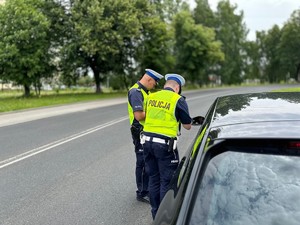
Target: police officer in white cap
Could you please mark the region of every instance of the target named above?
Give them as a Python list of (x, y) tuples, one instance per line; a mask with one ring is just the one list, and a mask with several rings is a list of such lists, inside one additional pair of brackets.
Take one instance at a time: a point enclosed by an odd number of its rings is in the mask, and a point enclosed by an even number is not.
[(143, 134), (141, 140), (143, 144), (145, 161), (149, 176), (149, 192), (152, 216), (154, 219), (160, 203), (164, 196), (173, 174), (179, 163), (179, 156), (177, 148), (177, 139), (179, 124), (181, 123), (186, 130), (191, 129), (192, 118), (190, 116), (187, 103), (186, 103), (185, 98), (180, 95), (181, 87), (185, 84), (185, 80), (181, 75), (175, 74), (167, 74), (165, 76), (166, 82), (163, 90), (157, 92), (149, 95), (147, 101), (146, 116)]
[(145, 118), (145, 101), (151, 89), (154, 89), (158, 82), (163, 76), (155, 71), (150, 69), (146, 69), (144, 74), (140, 80), (131, 87), (128, 93), (128, 110), (131, 128), (131, 132), (134, 146), (135, 146), (136, 162), (136, 167), (135, 172), (137, 189), (136, 193), (136, 197), (138, 201), (146, 202), (149, 203), (148, 186), (149, 177), (145, 170), (145, 164), (143, 156), (143, 148), (140, 142), (140, 134), (143, 129), (143, 126)]

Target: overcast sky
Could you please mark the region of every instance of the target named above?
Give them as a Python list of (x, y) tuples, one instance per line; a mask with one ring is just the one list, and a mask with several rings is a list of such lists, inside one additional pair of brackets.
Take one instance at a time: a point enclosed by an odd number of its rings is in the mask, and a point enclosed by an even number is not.
[[(239, 10), (244, 10), (244, 20), (248, 29), (250, 30), (248, 37), (249, 40), (255, 40), (255, 31), (258, 30), (258, 31), (271, 29), (273, 25), (277, 24), (281, 27), (283, 23), (287, 21), (293, 11), (300, 8), (300, 0), (230, 0), (231, 4), (237, 4)], [(208, 0), (213, 10), (217, 7), (218, 0)], [(195, 7), (195, 0), (185, 0), (192, 6), (190, 7)]]

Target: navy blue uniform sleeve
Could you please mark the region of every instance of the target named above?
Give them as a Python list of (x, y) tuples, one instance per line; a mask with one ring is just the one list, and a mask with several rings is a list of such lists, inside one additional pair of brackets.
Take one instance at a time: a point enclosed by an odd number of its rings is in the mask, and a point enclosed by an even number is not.
[(183, 97), (181, 97), (178, 101), (177, 103), (175, 117), (176, 115), (177, 120), (181, 122), (183, 124), (190, 124), (192, 122), (192, 118), (190, 117), (187, 103)]
[(128, 95), (128, 99), (130, 104), (131, 105), (134, 112), (137, 111), (144, 111), (143, 106), (144, 106), (143, 103), (144, 99), (142, 94), (140, 90), (135, 88), (134, 88), (130, 90)]

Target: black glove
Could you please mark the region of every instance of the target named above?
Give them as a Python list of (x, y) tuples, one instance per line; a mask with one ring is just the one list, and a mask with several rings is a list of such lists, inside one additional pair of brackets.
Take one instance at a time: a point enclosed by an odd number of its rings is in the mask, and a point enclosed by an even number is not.
[(140, 139), (140, 135), (143, 130), (143, 126), (139, 126), (131, 125), (130, 131), (131, 129), (132, 138), (138, 140)]
[(192, 120), (192, 125), (201, 125), (204, 121), (205, 118), (201, 116), (195, 116), (197, 117), (193, 117)]

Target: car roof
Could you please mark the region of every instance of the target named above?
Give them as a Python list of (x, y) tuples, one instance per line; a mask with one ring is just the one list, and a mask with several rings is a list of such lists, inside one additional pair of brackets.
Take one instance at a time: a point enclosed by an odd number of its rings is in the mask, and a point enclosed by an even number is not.
[(255, 93), (231, 95), (219, 97), (216, 99), (215, 106), (210, 125), (210, 134), (213, 139), (220, 138), (255, 138), (259, 137), (280, 138), (300, 138), (300, 92), (267, 92), (265, 93)]

